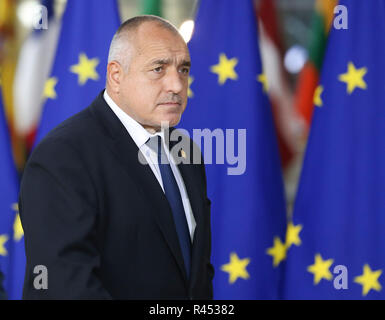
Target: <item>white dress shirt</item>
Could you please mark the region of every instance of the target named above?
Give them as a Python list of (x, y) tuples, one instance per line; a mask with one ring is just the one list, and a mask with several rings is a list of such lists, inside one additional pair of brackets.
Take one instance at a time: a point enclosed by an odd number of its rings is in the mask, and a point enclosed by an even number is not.
[(180, 192), (189, 229), (191, 240), (193, 239), (196, 225), (196, 222), (193, 215), (191, 205), (186, 190), (182, 177), (168, 148), (165, 144), (164, 134), (163, 130), (154, 134), (150, 133), (145, 129), (140, 124), (121, 109), (111, 98), (105, 89), (103, 98), (122, 123), (144, 156), (164, 192), (164, 188), (160, 171), (158, 164), (157, 153), (146, 144), (148, 139), (157, 135), (161, 136), (164, 149), (168, 158), (170, 165), (178, 186)]

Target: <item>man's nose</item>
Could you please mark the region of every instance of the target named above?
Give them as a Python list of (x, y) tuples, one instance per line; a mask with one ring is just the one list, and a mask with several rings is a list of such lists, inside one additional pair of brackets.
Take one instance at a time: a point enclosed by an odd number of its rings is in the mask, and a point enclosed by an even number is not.
[(167, 70), (169, 71), (165, 79), (165, 88), (167, 92), (171, 92), (177, 94), (181, 92), (184, 86), (182, 75), (176, 70), (172, 68), (171, 70)]

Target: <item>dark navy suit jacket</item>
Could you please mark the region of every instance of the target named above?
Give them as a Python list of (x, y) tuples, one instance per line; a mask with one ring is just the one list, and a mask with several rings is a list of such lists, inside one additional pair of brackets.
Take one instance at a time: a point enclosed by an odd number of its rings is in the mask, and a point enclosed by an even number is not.
[(0, 300), (4, 300), (6, 299), (6, 295), (5, 291), (3, 287), (3, 281), (4, 277), (1, 271), (0, 272)]
[[(204, 164), (179, 164), (178, 167), (183, 178), (197, 225), (195, 231), (192, 248), (192, 264), (190, 277), (186, 276), (183, 259), (170, 207), (161, 187), (149, 166), (140, 164), (138, 160), (138, 148), (123, 125), (103, 99), (102, 92), (89, 107), (62, 123), (48, 134), (35, 149), (27, 163), (22, 179), (19, 201), (21, 219), (24, 230), (27, 261), (23, 298), (30, 299), (212, 299), (213, 268), (210, 262), (211, 246), (210, 215), (210, 202), (207, 197)], [(48, 273), (48, 289), (37, 290), (34, 286), (34, 268), (37, 264), (46, 266)]]

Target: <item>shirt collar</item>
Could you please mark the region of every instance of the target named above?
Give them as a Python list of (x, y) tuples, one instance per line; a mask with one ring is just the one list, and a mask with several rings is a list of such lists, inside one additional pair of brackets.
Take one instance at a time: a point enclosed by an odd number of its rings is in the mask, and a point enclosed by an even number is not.
[(157, 135), (161, 136), (161, 137), (164, 142), (164, 129), (154, 134), (149, 133), (143, 126), (131, 117), (118, 106), (112, 99), (108, 94), (106, 90), (105, 90), (103, 95), (104, 99), (109, 106), (122, 123), (138, 147), (140, 148), (152, 137)]

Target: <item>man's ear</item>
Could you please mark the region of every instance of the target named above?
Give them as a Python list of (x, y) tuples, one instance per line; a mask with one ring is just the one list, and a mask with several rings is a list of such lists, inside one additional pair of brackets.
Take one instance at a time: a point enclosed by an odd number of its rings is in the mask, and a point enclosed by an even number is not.
[(112, 61), (108, 63), (107, 68), (107, 82), (109, 86), (114, 93), (118, 94), (120, 90), (120, 86), (123, 78), (123, 74), (124, 72), (122, 66), (116, 61)]

